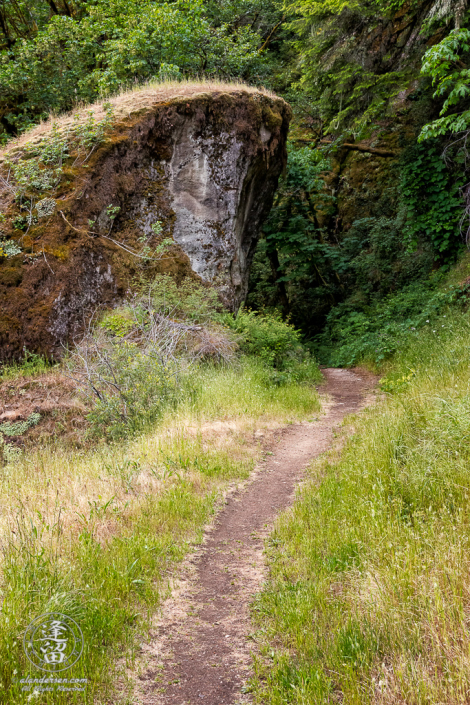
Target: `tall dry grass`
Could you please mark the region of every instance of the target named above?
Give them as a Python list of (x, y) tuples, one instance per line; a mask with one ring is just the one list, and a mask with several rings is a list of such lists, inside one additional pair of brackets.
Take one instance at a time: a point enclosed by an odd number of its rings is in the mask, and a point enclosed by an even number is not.
[(242, 91), (246, 93), (254, 94), (258, 93), (273, 98), (277, 96), (267, 89), (254, 87), (239, 81), (228, 82), (215, 79), (201, 81), (187, 80), (176, 81), (172, 80), (153, 80), (147, 83), (124, 88), (116, 95), (104, 97), (90, 104), (78, 103), (73, 110), (65, 114), (52, 114), (33, 128), (23, 133), (19, 137), (9, 141), (0, 151), (0, 163), (8, 153), (24, 149), (26, 145), (33, 145), (42, 140), (51, 132), (53, 124), (57, 125), (60, 132), (64, 132), (73, 127), (77, 114), (79, 123), (86, 121), (89, 111), (93, 111), (96, 122), (102, 120), (106, 113), (104, 106), (110, 103), (113, 107), (114, 120), (126, 118), (139, 111), (181, 96), (189, 98), (201, 93), (212, 93), (219, 92), (230, 93)]

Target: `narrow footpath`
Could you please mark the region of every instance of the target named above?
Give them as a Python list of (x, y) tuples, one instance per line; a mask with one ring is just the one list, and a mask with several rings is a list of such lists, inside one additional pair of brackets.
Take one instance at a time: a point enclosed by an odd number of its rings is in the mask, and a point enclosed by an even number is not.
[(250, 702), (249, 696), (243, 694), (242, 688), (250, 674), (251, 656), (254, 645), (250, 637), (249, 605), (261, 587), (265, 573), (263, 542), (270, 532), (275, 517), (293, 502), (296, 485), (303, 479), (306, 467), (312, 460), (331, 447), (335, 431), (346, 415), (358, 411), (371, 401), (375, 378), (360, 371), (325, 369), (323, 373), (326, 381), (318, 391), (329, 398), (324, 415), (314, 422), (288, 426), (279, 432), (253, 479), (244, 489), (233, 494), (219, 514), (200, 551), (191, 559), (188, 577), (165, 607), (160, 625), (149, 644), (143, 647), (148, 667), (139, 678), (135, 702), (144, 705), (239, 705)]

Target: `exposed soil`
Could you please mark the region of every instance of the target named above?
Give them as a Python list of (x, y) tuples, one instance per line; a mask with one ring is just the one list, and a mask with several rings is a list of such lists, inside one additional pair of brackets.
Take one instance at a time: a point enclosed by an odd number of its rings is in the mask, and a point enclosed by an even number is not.
[(134, 702), (144, 705), (185, 705), (199, 703), (210, 705), (232, 705), (250, 702), (249, 696), (242, 694), (242, 687), (250, 674), (251, 656), (254, 646), (250, 638), (249, 605), (262, 584), (264, 573), (263, 541), (272, 529), (272, 522), (278, 514), (292, 503), (295, 487), (302, 479), (309, 462), (331, 447), (335, 431), (346, 415), (361, 409), (373, 398), (370, 393), (376, 379), (363, 370), (324, 369), (325, 383), (319, 391), (329, 397), (325, 415), (312, 422), (289, 426), (278, 433), (267, 450), (262, 465), (249, 483), (230, 497), (198, 554), (190, 560), (187, 575), (164, 608), (162, 618), (151, 643), (143, 646), (147, 665), (140, 678)]
[(8, 442), (17, 446), (31, 445), (40, 439), (43, 440), (54, 437), (61, 437), (74, 446), (82, 445), (84, 431), (88, 424), (84, 416), (89, 411), (78, 397), (75, 383), (70, 379), (54, 370), (40, 375), (28, 377), (18, 377), (0, 382), (0, 424), (27, 420), (32, 413), (38, 413), (42, 416), (39, 424), (20, 436), (8, 438)]

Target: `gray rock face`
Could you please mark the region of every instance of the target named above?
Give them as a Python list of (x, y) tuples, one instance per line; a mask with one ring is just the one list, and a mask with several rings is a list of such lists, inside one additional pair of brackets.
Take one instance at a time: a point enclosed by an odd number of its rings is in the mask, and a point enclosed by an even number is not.
[[(182, 120), (176, 119), (171, 138), (171, 157), (159, 161), (164, 177), (153, 159), (146, 175), (154, 186), (160, 184), (167, 193), (166, 212), (161, 203), (152, 204), (147, 196), (133, 207), (136, 218), (146, 235), (151, 236), (151, 223), (159, 220), (164, 223), (173, 220), (169, 231), (175, 242), (188, 257), (192, 271), (204, 281), (216, 286), (229, 306), (235, 309), (246, 296), (250, 265), (262, 221), (270, 209), (278, 178), (285, 159), (285, 141), (289, 114), (283, 101), (276, 101), (279, 112), (272, 112), (271, 100), (256, 94), (249, 99), (245, 95), (238, 106), (232, 95), (229, 105), (224, 105), (227, 95), (218, 107), (216, 97), (200, 96), (199, 110)], [(250, 99), (255, 109), (240, 122), (240, 106), (249, 107)], [(224, 120), (220, 121), (220, 114), (214, 107), (224, 109)], [(274, 131), (269, 130), (263, 118), (274, 125)], [(232, 110), (239, 121), (229, 119)], [(168, 207), (175, 216), (169, 218)], [(261, 108), (259, 101), (269, 104)]]
[[(258, 92), (235, 89), (224, 92), (190, 93), (167, 100), (147, 104), (133, 114), (118, 119), (111, 133), (82, 167), (70, 169), (61, 192), (59, 205), (48, 221), (47, 229), (29, 231), (37, 250), (46, 253), (23, 264), (18, 260), (18, 273), (9, 274), (8, 284), (3, 285), (0, 270), (0, 292), (3, 308), (0, 314), (0, 358), (18, 357), (25, 345), (28, 350), (60, 356), (64, 344), (80, 335), (91, 314), (99, 307), (117, 305), (137, 277), (151, 278), (159, 273), (168, 273), (179, 281), (188, 276), (216, 286), (229, 309), (236, 310), (246, 296), (250, 266), (262, 222), (269, 212), (280, 174), (286, 162), (286, 140), (291, 111), (283, 100)], [(143, 243), (153, 249), (164, 237), (174, 243), (162, 261), (149, 263), (128, 253), (141, 250)], [(113, 221), (109, 218), (108, 207), (112, 206), (118, 214)], [(91, 236), (89, 221), (94, 223)], [(161, 223), (161, 234), (155, 225)]]
[(204, 280), (218, 285), (226, 296), (236, 304), (246, 294), (249, 263), (247, 257), (254, 239), (252, 229), (247, 226), (255, 200), (255, 179), (247, 180), (251, 160), (243, 152), (243, 144), (236, 135), (225, 132), (219, 134), (217, 140), (196, 136), (193, 122), (189, 122), (176, 134), (172, 158), (169, 164), (169, 189), (176, 218), (173, 233), (175, 241), (189, 257), (192, 270)]

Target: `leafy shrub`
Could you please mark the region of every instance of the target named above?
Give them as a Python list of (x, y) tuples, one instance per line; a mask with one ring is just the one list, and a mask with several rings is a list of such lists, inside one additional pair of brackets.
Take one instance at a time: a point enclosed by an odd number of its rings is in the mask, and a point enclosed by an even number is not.
[(437, 282), (430, 279), (428, 282), (413, 283), (397, 293), (391, 294), (382, 300), (362, 310), (350, 311), (339, 305), (329, 313), (325, 330), (315, 341), (315, 348), (322, 362), (335, 366), (351, 366), (366, 359), (378, 364), (389, 358), (408, 343), (411, 336), (424, 327), (433, 324), (449, 305), (462, 304), (468, 300), (467, 287), (456, 287), (452, 286), (445, 290), (436, 290)]
[(42, 416), (38, 413), (32, 413), (27, 419), (23, 421), (11, 422), (6, 422), (0, 425), (0, 434), (10, 437), (23, 435), (30, 427), (37, 425)]
[(236, 351), (262, 361), (263, 378), (267, 386), (318, 380), (320, 376), (316, 363), (300, 341), (300, 333), (277, 314), (261, 313), (243, 310), (235, 317), (227, 312), (220, 312), (217, 292), (191, 280), (182, 281), (179, 288), (171, 277), (163, 275), (148, 283), (141, 283), (139, 292), (128, 298), (119, 309), (105, 313), (102, 319), (85, 337), (66, 362), (78, 386), (92, 402), (92, 409), (88, 416), (92, 434), (104, 434), (113, 439), (133, 434), (156, 422), (168, 408), (200, 393), (192, 371), (197, 364), (231, 364), (237, 361)]
[(108, 332), (113, 334), (118, 337), (123, 337), (130, 333), (134, 324), (132, 320), (128, 317), (128, 312), (124, 309), (105, 313), (104, 318), (100, 321), (99, 326)]
[(100, 339), (98, 335), (95, 339), (95, 357), (88, 357), (94, 366), (93, 380), (89, 380), (94, 387), (96, 398), (92, 410), (87, 417), (94, 431), (104, 431), (110, 437), (116, 439), (142, 430), (145, 426), (156, 421), (170, 405), (174, 405), (181, 394), (177, 364), (170, 359), (153, 354), (147, 349), (140, 349), (137, 344), (126, 340), (120, 340), (116, 345), (109, 339)]
[(183, 279), (179, 285), (170, 275), (160, 275), (150, 282), (141, 282), (139, 288), (139, 296), (148, 301), (153, 309), (158, 310), (161, 314), (196, 323), (206, 323), (217, 320), (221, 307), (216, 290), (211, 287), (205, 286), (199, 282), (188, 278)]
[(419, 240), (424, 239), (430, 241), (437, 256), (444, 260), (453, 259), (462, 246), (459, 226), (464, 211), (463, 200), (458, 191), (463, 184), (461, 173), (456, 179), (442, 157), (437, 143), (427, 145), (417, 145), (408, 151), (407, 156), (402, 168), (401, 195), (407, 218), (405, 229), (405, 237), (411, 249), (416, 249)]
[[(245, 23), (249, 14), (255, 22), (260, 11), (243, 4), (244, 10), (234, 10), (235, 17), (220, 21), (220, 11), (213, 3), (213, 11), (218, 17), (210, 18), (205, 5), (199, 0), (181, 0), (157, 3), (148, 1), (126, 0), (122, 2), (96, 1), (75, 4), (79, 7), (73, 17), (54, 15), (27, 38), (21, 33), (22, 39), (1, 51), (0, 78), (6, 123), (20, 131), (29, 128), (33, 119), (46, 116), (51, 111), (70, 110), (78, 101), (91, 101), (98, 95), (105, 95), (119, 90), (126, 84), (146, 81), (157, 76), (164, 80), (183, 76), (220, 75), (227, 77), (256, 75), (267, 62), (258, 50), (266, 28), (258, 32), (251, 22)], [(28, 25), (36, 25), (28, 11)]]
[(30, 428), (37, 425), (41, 419), (41, 415), (38, 413), (32, 413), (28, 418), (22, 421), (12, 422), (6, 422), (0, 425), (0, 459), (7, 463), (11, 463), (18, 459), (21, 455), (21, 450), (15, 446), (5, 441), (5, 436), (6, 438), (22, 436)]
[(170, 276), (158, 276), (154, 281), (140, 284), (140, 291), (127, 299), (119, 309), (105, 313), (101, 321), (87, 334), (68, 360), (68, 365), (77, 384), (92, 401), (92, 409), (88, 416), (93, 433), (100, 433), (115, 438), (131, 435), (156, 422), (167, 409), (183, 400), (192, 388), (188, 371), (191, 366), (205, 360), (230, 362), (237, 346), (233, 336), (217, 322), (218, 297), (215, 291), (193, 281), (183, 281), (179, 288)]
[(470, 94), (469, 81), (470, 71), (462, 60), (462, 56), (467, 56), (470, 49), (470, 30), (455, 28), (442, 41), (428, 49), (423, 58), (422, 73), (432, 78), (433, 85), (435, 89), (434, 98), (446, 97), (438, 119), (424, 126), (419, 137), (419, 142), (450, 133), (461, 133), (468, 130), (470, 126), (470, 111), (465, 104)]
[(270, 381), (281, 384), (291, 380), (302, 381), (314, 381), (320, 378), (318, 368), (315, 362), (301, 342), (301, 333), (292, 325), (282, 320), (281, 314), (277, 311), (272, 313), (264, 312), (259, 313), (245, 309), (241, 309), (235, 318), (227, 318), (227, 322), (237, 334), (240, 348), (245, 354), (260, 358), (266, 366), (273, 371)]
[(240, 347), (245, 353), (259, 357), (269, 366), (281, 369), (285, 367), (287, 361), (292, 354), (296, 355), (302, 351), (300, 340), (300, 333), (291, 325), (284, 322), (278, 312), (270, 313), (262, 313), (241, 309), (232, 324), (233, 329), (241, 336)]
[(0, 258), (4, 257), (7, 258), (13, 257), (22, 252), (21, 248), (16, 241), (9, 239), (11, 240), (4, 239), (0, 239)]

